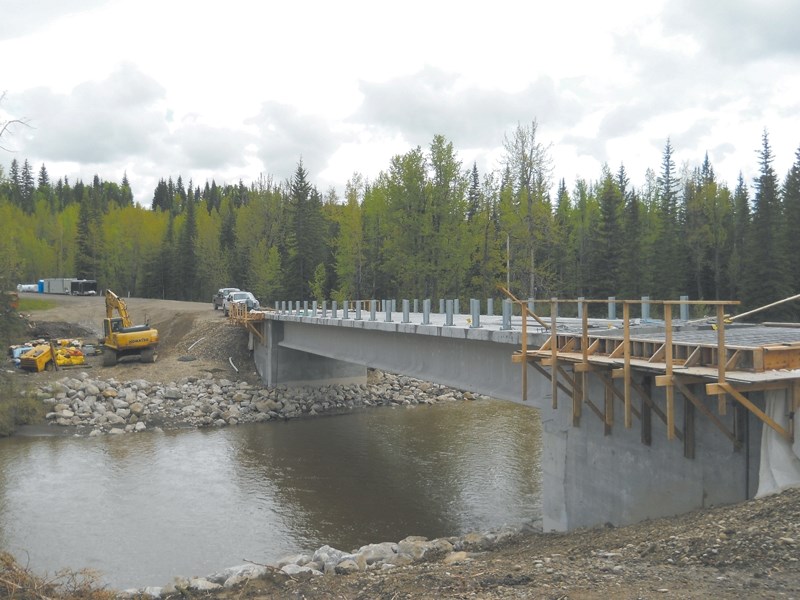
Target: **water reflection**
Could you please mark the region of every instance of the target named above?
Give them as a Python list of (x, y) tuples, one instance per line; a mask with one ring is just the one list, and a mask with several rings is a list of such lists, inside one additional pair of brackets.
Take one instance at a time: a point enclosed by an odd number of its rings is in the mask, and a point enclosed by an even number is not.
[(265, 563), (285, 554), (329, 544), (347, 550), (371, 542), (401, 539), (407, 535), (445, 536), (531, 521), (539, 515), (539, 420), (533, 410), (504, 402), (471, 402), (429, 407), (371, 409), (351, 414), (284, 423), (239, 426), (227, 429), (75, 439), (55, 438), (18, 438), (0, 441), (0, 546), (24, 557), (29, 552), (31, 567), (52, 572), (61, 567), (93, 567), (103, 572), (105, 581), (114, 587), (162, 585), (177, 575), (204, 575), (247, 559)]

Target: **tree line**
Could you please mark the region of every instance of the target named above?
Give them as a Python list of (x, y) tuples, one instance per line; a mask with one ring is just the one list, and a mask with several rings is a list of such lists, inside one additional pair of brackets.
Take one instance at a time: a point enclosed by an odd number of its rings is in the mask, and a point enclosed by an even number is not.
[[(613, 170), (605, 164), (597, 179), (553, 182), (550, 148), (540, 141), (535, 120), (505, 135), (501, 169), (485, 173), (462, 163), (451, 141), (436, 134), (427, 148), (417, 147), (394, 157), (373, 181), (355, 173), (347, 182), (341, 199), (333, 188), (321, 192), (312, 182), (301, 159), (291, 179), (279, 183), (263, 174), (248, 185), (162, 179), (155, 188), (151, 207), (136, 206), (127, 176), (119, 184), (94, 177), (90, 185), (61, 178), (54, 184), (43, 164), (36, 175), (29, 162), (12, 161), (8, 174), (0, 168), (0, 220), (5, 226), (0, 242), (0, 268), (22, 282), (65, 275), (91, 279), (122, 294), (185, 300), (209, 300), (216, 288), (234, 285), (252, 291), (264, 304), (283, 299), (479, 298), (498, 297), (497, 286), (508, 284), (519, 298), (636, 298), (674, 299), (683, 294), (699, 300), (741, 300), (743, 311), (800, 293), (800, 148), (788, 173), (780, 178), (773, 168), (774, 157), (766, 130), (757, 151), (758, 175), (749, 185), (740, 174), (733, 188), (718, 179), (707, 154), (698, 167), (677, 169), (672, 144), (667, 139), (659, 168), (647, 170), (642, 187), (632, 186), (624, 164)], [(786, 304), (760, 316), (797, 320), (800, 305)]]

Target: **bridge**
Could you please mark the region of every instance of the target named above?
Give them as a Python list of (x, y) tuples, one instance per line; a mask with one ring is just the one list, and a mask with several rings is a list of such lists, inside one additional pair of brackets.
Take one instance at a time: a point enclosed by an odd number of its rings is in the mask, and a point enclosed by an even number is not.
[[(273, 311), (231, 313), (231, 320), (248, 328), (257, 369), (267, 386), (366, 381), (366, 368), (375, 368), (531, 406), (539, 411), (542, 423), (542, 513), (545, 532), (607, 523), (622, 525), (710, 506), (736, 502), (800, 483), (800, 444), (795, 440), (794, 415), (800, 404), (800, 327), (728, 323), (724, 302), (701, 302), (717, 312), (712, 318), (692, 322), (685, 318), (689, 301), (651, 301), (663, 311), (663, 320), (649, 320), (650, 301), (622, 301), (622, 319), (610, 307), (608, 318), (589, 318), (592, 300), (551, 300), (546, 303), (550, 317), (539, 317), (527, 302), (503, 302), (503, 315), (481, 314), (473, 300), (469, 314), (461, 314), (451, 300), (433, 314), (426, 300), (422, 312), (411, 311), (406, 300), (400, 312), (392, 301), (320, 306), (315, 303), (282, 303)], [(576, 303), (578, 318), (558, 317), (559, 307)], [(683, 319), (671, 318), (677, 307)]]

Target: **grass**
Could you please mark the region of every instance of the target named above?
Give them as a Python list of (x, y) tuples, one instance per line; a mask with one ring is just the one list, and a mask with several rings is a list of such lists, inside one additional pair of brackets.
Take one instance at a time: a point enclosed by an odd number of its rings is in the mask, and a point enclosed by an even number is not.
[(11, 377), (0, 375), (0, 437), (5, 437), (13, 434), (18, 426), (38, 422), (43, 418), (45, 410), (42, 402), (34, 396), (22, 394)]
[(61, 570), (52, 577), (43, 577), (33, 574), (30, 569), (19, 564), (13, 556), (6, 552), (0, 551), (0, 598), (12, 600), (70, 600), (74, 599), (93, 600), (112, 600), (116, 597), (113, 591), (106, 590), (98, 585), (98, 577), (96, 573), (90, 570), (75, 571)]
[(28, 312), (40, 310), (48, 310), (56, 307), (57, 303), (53, 300), (36, 298), (20, 298), (19, 303), (19, 312)]

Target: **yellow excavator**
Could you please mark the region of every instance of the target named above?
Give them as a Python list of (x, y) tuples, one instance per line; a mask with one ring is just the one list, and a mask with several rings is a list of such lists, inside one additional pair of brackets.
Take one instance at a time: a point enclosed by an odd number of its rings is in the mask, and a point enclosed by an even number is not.
[[(126, 303), (111, 290), (106, 290), (105, 298), (106, 314), (103, 324), (104, 337), (101, 341), (103, 348), (103, 366), (114, 366), (120, 358), (128, 356), (138, 356), (141, 361), (147, 363), (155, 362), (157, 355), (157, 347), (159, 340), (158, 331), (147, 324), (143, 325), (133, 325), (127, 310)], [(114, 317), (115, 310), (119, 316)]]

